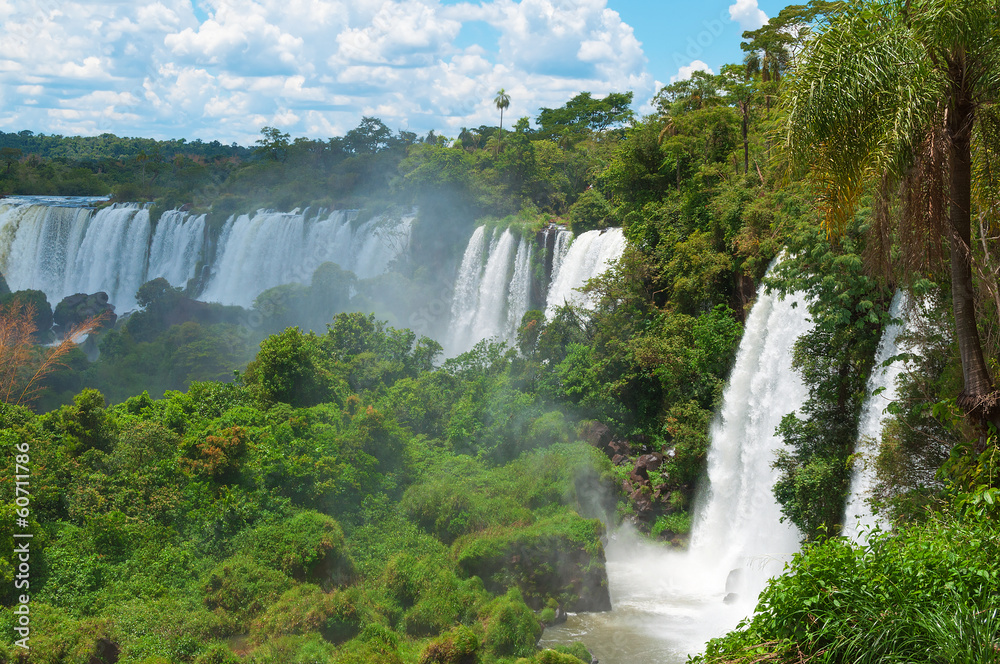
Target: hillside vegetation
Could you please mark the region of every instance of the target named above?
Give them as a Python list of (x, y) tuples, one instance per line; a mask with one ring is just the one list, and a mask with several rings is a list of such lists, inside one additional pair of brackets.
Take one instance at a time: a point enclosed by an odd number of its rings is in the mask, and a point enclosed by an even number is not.
[[(806, 542), (785, 575), (766, 588), (755, 615), (736, 631), (709, 644), (704, 662), (998, 661), (997, 567), (996, 373), (1000, 365), (1000, 264), (996, 246), (1000, 55), (997, 2), (921, 1), (794, 5), (745, 38), (746, 62), (666, 86), (654, 99), (655, 115), (633, 117), (630, 92), (595, 99), (587, 92), (506, 130), (485, 126), (448, 137), (393, 132), (374, 117), (330, 140), (295, 139), (266, 126), (255, 148), (103, 137), (91, 139), (4, 134), (0, 190), (7, 193), (96, 194), (154, 202), (154, 215), (183, 204), (207, 213), (216, 227), (232, 213), (311, 206), (375, 210), (418, 205), (411, 252), (386, 276), (363, 283), (332, 267), (293, 294), (307, 304), (320, 288), (344, 295), (308, 322), (288, 317), (286, 291), (257, 299), (258, 326), (247, 326), (248, 310), (196, 302), (189, 293), (154, 280), (139, 290), (140, 312), (94, 332), (99, 359), (71, 352), (33, 405), (0, 405), (2, 540), (13, 546), (17, 454), (31, 461), (31, 659), (15, 645), (15, 567), (4, 566), (0, 640), (10, 662), (411, 662), (449, 664), (590, 662), (585, 646), (539, 652), (540, 629), (562, 612), (609, 608), (602, 537), (625, 519), (671, 547), (686, 545), (697, 483), (704, 472), (712, 422), (752, 301), (772, 260), (784, 257), (764, 287), (806, 293), (814, 328), (795, 345), (795, 364), (810, 392), (804, 407), (783, 419), (775, 496)], [(621, 226), (629, 244), (616, 266), (586, 286), (596, 306), (525, 314), (514, 347), (489, 341), (445, 361), (438, 342), (368, 313), (383, 292), (410, 294), (443, 288), (475, 223), (491, 223), (531, 234), (555, 220), (578, 232)], [(905, 337), (913, 352), (881, 441), (874, 504), (894, 527), (857, 546), (839, 537), (868, 377), (895, 290), (907, 289), (916, 305)], [(0, 321), (32, 308), (33, 342), (47, 341), (51, 309), (41, 293), (0, 291)], [(13, 386), (29, 380), (49, 350), (0, 355), (0, 370)], [(970, 105), (966, 125), (948, 122)]]

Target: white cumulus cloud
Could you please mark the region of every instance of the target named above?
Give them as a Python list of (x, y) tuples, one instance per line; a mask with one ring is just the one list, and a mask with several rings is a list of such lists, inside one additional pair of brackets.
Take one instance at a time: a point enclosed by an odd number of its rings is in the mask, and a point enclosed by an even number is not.
[(462, 126), (493, 124), (498, 118), (492, 99), (501, 86), (512, 96), (508, 117), (535, 116), (540, 107), (557, 107), (582, 90), (597, 95), (632, 89), (637, 100), (649, 99), (657, 86), (646, 70), (647, 59), (632, 29), (604, 0), (481, 0), (446, 4), (444, 0), (199, 0), (197, 16), (191, 0), (90, 0), (86, 3), (39, 4), (31, 0), (0, 0), (0, 99), (6, 101), (3, 128), (65, 133), (111, 133), (252, 143), (264, 123), (298, 135), (324, 138), (351, 130), (366, 115), (378, 115), (389, 127), (424, 133), (431, 129), (454, 136)]
[(706, 63), (700, 60), (694, 60), (688, 65), (681, 66), (676, 75), (671, 76), (670, 82), (673, 83), (690, 79), (694, 71), (702, 71), (711, 74), (715, 73)]
[(739, 24), (743, 30), (755, 30), (763, 26), (768, 20), (767, 15), (759, 8), (757, 0), (736, 0), (735, 3), (729, 6), (729, 14), (731, 19)]

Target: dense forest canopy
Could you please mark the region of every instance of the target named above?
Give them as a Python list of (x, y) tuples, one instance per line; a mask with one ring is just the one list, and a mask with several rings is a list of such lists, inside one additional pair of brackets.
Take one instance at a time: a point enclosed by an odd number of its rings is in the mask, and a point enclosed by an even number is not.
[[(537, 637), (563, 613), (610, 608), (602, 538), (625, 521), (665, 546), (685, 547), (710, 446), (710, 430), (758, 287), (804, 295), (813, 328), (795, 343), (794, 362), (809, 398), (781, 421), (775, 497), (806, 543), (784, 576), (768, 585), (751, 620), (708, 646), (704, 662), (995, 661), (1000, 623), (994, 600), (1000, 578), (997, 561), (996, 374), (1000, 366), (1000, 259), (996, 245), (1000, 5), (928, 0), (812, 3), (787, 7), (764, 27), (744, 34), (745, 61), (667, 85), (653, 98), (654, 115), (636, 117), (631, 93), (577, 94), (561, 106), (499, 125), (464, 128), (455, 137), (394, 131), (372, 116), (339, 138), (299, 139), (269, 125), (252, 148), (194, 141), (0, 134), (0, 193), (110, 196), (112, 202), (150, 202), (152, 222), (176, 207), (207, 215), (208, 232), (217, 232), (230, 216), (263, 208), (356, 208), (363, 219), (390, 208), (417, 208), (408, 252), (383, 275), (364, 280), (332, 263), (259, 295), (250, 308), (198, 301), (198, 283), (147, 282), (136, 294), (139, 310), (119, 318), (104, 299), (49, 303), (42, 291), (0, 289), (0, 356), (3, 540), (14, 550), (17, 464), (31, 465), (31, 655), (17, 645), (16, 567), (4, 559), (0, 644), (8, 661), (558, 663), (591, 661), (584, 644), (539, 651)], [(486, 339), (464, 354), (443, 358), (441, 342), (408, 328), (429, 293), (451, 292), (464, 243), (480, 224), (534, 238), (553, 222), (582, 232), (621, 227), (628, 245), (612, 268), (585, 286), (593, 304), (524, 313), (512, 343)], [(913, 302), (903, 337), (907, 365), (875, 458), (858, 459), (859, 420), (879, 343), (900, 288)], [(865, 461), (875, 467), (874, 505), (894, 528), (859, 545), (840, 537), (852, 468)], [(538, 251), (533, 278), (544, 281), (546, 254)]]

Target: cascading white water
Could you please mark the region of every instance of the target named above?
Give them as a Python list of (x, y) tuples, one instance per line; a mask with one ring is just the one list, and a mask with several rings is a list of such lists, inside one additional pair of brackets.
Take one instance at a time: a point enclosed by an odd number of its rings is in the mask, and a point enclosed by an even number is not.
[(739, 583), (729, 588), (745, 599), (755, 600), (767, 579), (780, 571), (784, 562), (799, 548), (800, 534), (790, 523), (781, 523), (781, 510), (771, 490), (779, 472), (771, 467), (777, 450), (783, 448), (783, 442), (775, 431), (783, 416), (800, 406), (807, 398), (808, 392), (797, 372), (792, 369), (792, 348), (797, 338), (812, 328), (803, 299), (795, 294), (780, 300), (776, 293), (761, 293), (748, 318), (730, 379), (723, 396), (723, 404), (711, 433), (712, 442), (708, 458), (708, 485), (693, 521), (690, 553), (703, 561), (711, 561), (725, 576), (732, 570), (738, 570)]
[(76, 255), (92, 212), (85, 208), (58, 207), (3, 201), (0, 205), (0, 270), (12, 290), (34, 289), (43, 291), (51, 299), (65, 295), (66, 284), (76, 263)]
[[(485, 229), (479, 226), (472, 236), (463, 257), (452, 301), (452, 319), (448, 344), (450, 354), (458, 354), (469, 349), (480, 340), (494, 337), (509, 341), (511, 332), (508, 317), (512, 303), (518, 307), (518, 297), (511, 286), (515, 276), (527, 278), (529, 270), (526, 264), (522, 270), (523, 275), (516, 275), (518, 258), (527, 259), (524, 238), (517, 243), (509, 228), (494, 236), (490, 243), (488, 252), (483, 251), (485, 244)], [(527, 286), (523, 286), (524, 298), (528, 296)]]
[[(32, 289), (43, 290), (52, 306), (71, 293), (104, 291), (120, 313), (136, 307), (135, 293), (144, 282), (161, 276), (174, 286), (185, 287), (206, 255), (206, 217), (176, 210), (164, 212), (153, 228), (148, 209), (137, 204), (116, 204), (95, 212), (89, 207), (103, 198), (16, 197), (0, 201), (0, 270), (13, 290)], [(355, 223), (356, 211), (339, 211), (311, 218), (304, 213), (261, 212), (228, 220), (218, 242), (214, 270), (200, 299), (248, 306), (259, 293), (272, 286), (294, 282), (309, 284), (313, 271), (324, 261), (336, 262), (362, 279), (382, 274), (407, 247), (415, 212), (399, 217), (377, 216), (360, 224)]]
[(53, 304), (71, 293), (105, 291), (121, 311), (135, 306), (135, 293), (146, 277), (147, 247), (151, 231), (148, 211), (137, 204), (117, 204), (100, 210), (95, 214), (88, 208), (45, 205), (21, 198), (0, 206), (0, 268), (12, 289), (18, 290), (31, 288), (43, 291)]
[(77, 289), (71, 292), (93, 293), (99, 291), (107, 292), (110, 300), (120, 311), (135, 308), (135, 293), (145, 280), (147, 249), (151, 231), (149, 211), (134, 204), (116, 204), (111, 207), (99, 210), (90, 221), (75, 258), (75, 267), (68, 273), (66, 286)]
[(506, 319), (504, 308), (507, 301), (507, 295), (515, 252), (515, 239), (509, 229), (505, 229), (494, 242), (484, 270), (478, 296), (478, 305), (472, 325), (472, 331), (476, 341), (486, 338), (503, 337)]
[(573, 236), (572, 231), (560, 228), (554, 232), (556, 232), (553, 245), (553, 253), (550, 279), (550, 283), (555, 282), (557, 278), (570, 246)]
[(609, 264), (621, 256), (625, 247), (625, 238), (621, 228), (614, 228), (603, 231), (596, 230), (586, 232), (573, 239), (562, 258), (558, 258), (564, 249), (558, 245), (564, 234), (557, 235), (555, 257), (560, 259), (553, 262), (553, 275), (547, 296), (545, 313), (547, 318), (551, 318), (558, 307), (567, 303), (587, 307), (591, 305), (588, 299), (577, 290), (589, 280), (605, 271)]
[(203, 249), (206, 219), (206, 214), (192, 216), (185, 212), (172, 210), (163, 213), (158, 222), (150, 246), (148, 271), (145, 279), (165, 278), (173, 286), (186, 286), (188, 280), (194, 277), (198, 262), (201, 258)]
[[(463, 256), (452, 301), (450, 330), (446, 348), (450, 356), (469, 350), (475, 343), (488, 338), (496, 338), (510, 343), (515, 340), (521, 319), (531, 306), (532, 261), (534, 237), (526, 236), (516, 241), (510, 229), (495, 232), (486, 251), (487, 233), (484, 227), (478, 227), (470, 239)], [(625, 247), (625, 238), (620, 228), (603, 231), (589, 231), (570, 243), (573, 234), (564, 229), (557, 229), (553, 244), (552, 276), (546, 300), (549, 305), (545, 313), (551, 317), (557, 306), (567, 302), (586, 307), (592, 304), (576, 290), (590, 279), (603, 273), (611, 262), (620, 257)]]
[(248, 307), (261, 292), (277, 285), (292, 283), (308, 284), (316, 268), (325, 261), (333, 262), (354, 273), (359, 278), (367, 278), (382, 274), (397, 257), (408, 247), (411, 227), (415, 214), (404, 215), (400, 218), (377, 216), (355, 227), (356, 211), (335, 211), (322, 218), (307, 218), (306, 214), (298, 211), (286, 213), (261, 210), (252, 215), (241, 215), (228, 220), (220, 238), (219, 257), (201, 299)]
[[(902, 352), (897, 342), (898, 337), (905, 327), (902, 323), (891, 323), (884, 329), (876, 355), (875, 362), (866, 390), (867, 396), (859, 422), (858, 438), (848, 498), (846, 502), (843, 526), (843, 535), (858, 543), (865, 543), (868, 533), (876, 526), (883, 530), (889, 529), (889, 523), (873, 513), (867, 502), (874, 480), (873, 458), (878, 452), (883, 425), (886, 419), (886, 406), (897, 398), (897, 379), (905, 367), (905, 362), (899, 359), (885, 366), (887, 361)], [(905, 292), (897, 291), (890, 306), (891, 319), (903, 320), (905, 311), (909, 305), (909, 299)]]
[[(476, 228), (466, 248), (460, 267), (452, 301), (451, 314), (451, 323), (449, 343), (452, 348), (464, 346), (469, 335), (478, 305), (478, 295), (482, 275), (483, 257), (486, 250), (486, 235), (484, 225)], [(462, 351), (454, 351), (454, 355)]]
[(531, 291), (531, 269), (532, 245), (529, 239), (522, 237), (519, 243), (516, 256), (508, 294), (506, 332), (510, 337), (515, 338), (522, 319), (530, 307)]
[(712, 427), (707, 479), (694, 520), (691, 544), (688, 551), (674, 551), (640, 540), (627, 530), (619, 530), (606, 548), (612, 612), (571, 615), (566, 624), (545, 630), (542, 645), (582, 640), (603, 664), (683, 664), (689, 655), (702, 651), (706, 640), (723, 635), (751, 612), (767, 578), (780, 573), (784, 563), (799, 547), (799, 534), (794, 527), (780, 522), (780, 511), (771, 491), (776, 475), (770, 464), (783, 443), (774, 433), (781, 417), (804, 404), (808, 392), (791, 365), (792, 348), (797, 338), (811, 328), (803, 300), (793, 295), (781, 301), (776, 294), (761, 293), (751, 310), (717, 420)]

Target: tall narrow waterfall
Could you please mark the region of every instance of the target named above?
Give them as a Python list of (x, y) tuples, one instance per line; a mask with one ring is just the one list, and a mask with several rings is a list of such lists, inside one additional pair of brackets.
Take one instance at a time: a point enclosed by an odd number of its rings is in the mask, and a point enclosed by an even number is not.
[(616, 533), (606, 548), (612, 612), (571, 616), (565, 625), (546, 629), (542, 645), (583, 640), (603, 664), (684, 664), (690, 655), (703, 650), (706, 640), (723, 635), (751, 613), (767, 579), (781, 572), (783, 565), (799, 547), (799, 534), (794, 527), (780, 522), (780, 510), (772, 494), (775, 472), (771, 467), (775, 453), (783, 444), (774, 431), (783, 416), (804, 404), (808, 392), (791, 365), (791, 350), (797, 338), (811, 328), (805, 305), (800, 296), (779, 300), (776, 295), (761, 292), (752, 308), (716, 422), (711, 431), (707, 483), (700, 495), (689, 551), (674, 551), (636, 538), (625, 528)]
[(555, 236), (553, 246), (552, 268), (550, 278), (550, 283), (557, 280), (561, 267), (569, 250), (573, 235), (571, 231), (563, 229), (558, 229)]
[(800, 534), (790, 523), (781, 523), (781, 512), (771, 490), (778, 474), (771, 466), (776, 452), (784, 444), (775, 431), (782, 417), (800, 406), (808, 396), (807, 389), (791, 366), (792, 349), (796, 339), (812, 327), (802, 297), (792, 296), (780, 300), (776, 294), (761, 292), (750, 313), (718, 418), (712, 428), (708, 465), (708, 485), (694, 522), (690, 549), (693, 555), (714, 562), (719, 570), (739, 570), (730, 580), (735, 584), (730, 590), (755, 599), (767, 578), (781, 571), (783, 562), (799, 548)]
[(339, 211), (323, 214), (260, 212), (228, 219), (211, 256), (206, 252), (206, 217), (176, 210), (165, 212), (154, 225), (147, 209), (137, 204), (116, 204), (95, 212), (89, 206), (97, 199), (67, 199), (22, 197), (0, 200), (0, 269), (12, 289), (41, 289), (53, 305), (72, 293), (105, 291), (120, 313), (136, 306), (135, 293), (144, 282), (161, 276), (175, 286), (185, 287), (200, 264), (210, 267), (210, 278), (200, 299), (248, 306), (259, 293), (275, 285), (294, 282), (309, 284), (313, 271), (324, 261), (336, 262), (362, 279), (382, 274), (408, 246), (414, 213), (399, 217), (377, 216), (358, 224), (356, 211)]
[[(885, 328), (876, 354), (874, 367), (867, 386), (867, 397), (860, 419), (856, 453), (861, 458), (855, 458), (843, 524), (843, 535), (862, 544), (866, 539), (866, 533), (876, 526), (887, 530), (888, 523), (873, 513), (867, 502), (874, 480), (873, 460), (878, 451), (882, 430), (886, 417), (886, 406), (897, 397), (897, 379), (906, 364), (902, 360), (897, 360), (884, 367), (887, 361), (901, 352), (897, 340), (904, 327), (903, 323), (892, 323)], [(897, 291), (890, 306), (890, 316), (896, 320), (902, 320), (910, 298), (902, 291)]]

